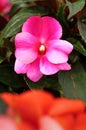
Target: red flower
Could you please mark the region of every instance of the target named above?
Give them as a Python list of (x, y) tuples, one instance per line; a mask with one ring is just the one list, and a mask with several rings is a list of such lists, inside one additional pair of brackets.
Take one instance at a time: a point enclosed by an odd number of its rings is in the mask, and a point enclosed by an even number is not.
[(16, 124), (17, 129), (20, 130), (83, 130), (81, 129), (86, 130), (86, 120), (85, 105), (83, 101), (77, 100), (73, 100), (65, 98), (55, 98), (50, 94), (46, 92), (38, 90), (34, 90), (32, 91), (28, 91), (21, 94), (20, 95), (14, 94), (3, 93), (1, 96), (4, 100), (10, 107), (13, 110), (10, 112), (8, 112), (10, 118), (12, 118)]

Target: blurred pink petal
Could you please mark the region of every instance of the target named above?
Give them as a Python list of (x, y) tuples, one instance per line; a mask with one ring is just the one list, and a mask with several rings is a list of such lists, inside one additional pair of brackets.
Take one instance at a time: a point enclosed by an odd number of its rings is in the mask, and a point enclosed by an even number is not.
[(15, 66), (14, 69), (18, 75), (19, 74), (22, 73), (20, 74), (25, 74), (27, 72), (28, 68), (28, 64), (25, 64), (21, 62), (17, 59), (15, 62)]
[(0, 130), (18, 130), (18, 129), (15, 122), (14, 121), (14, 120), (9, 117), (0, 115)]
[(40, 129), (38, 130), (64, 130), (62, 127), (57, 121), (50, 117), (46, 116), (44, 118), (43, 116), (41, 120), (40, 121)]
[(4, 11), (5, 13), (9, 13), (9, 12), (11, 9), (12, 5), (8, 3), (6, 7), (5, 6)]
[(9, 18), (7, 17), (9, 12), (10, 11), (12, 6), (9, 2), (11, 1), (9, 0), (0, 0), (0, 14), (4, 14), (4, 17)]
[(27, 77), (33, 81), (36, 82), (40, 79), (43, 75), (40, 70), (39, 61), (39, 59), (36, 59), (31, 65), (30, 63), (28, 69), (27, 73)]
[(41, 58), (40, 61), (40, 71), (45, 75), (50, 75), (54, 74), (59, 71), (56, 65), (49, 62), (45, 56)]

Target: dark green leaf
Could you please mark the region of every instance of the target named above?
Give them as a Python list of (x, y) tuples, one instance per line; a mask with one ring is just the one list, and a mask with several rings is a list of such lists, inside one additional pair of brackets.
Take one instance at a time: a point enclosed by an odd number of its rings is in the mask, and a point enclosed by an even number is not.
[(27, 77), (24, 78), (26, 82), (26, 83), (30, 89), (44, 89), (44, 88), (48, 89), (53, 88), (51, 89), (56, 91), (56, 92), (60, 91), (60, 87), (58, 81), (58, 75), (53, 75), (51, 76), (43, 76), (38, 82), (34, 82), (30, 81)]
[(86, 42), (86, 10), (83, 15), (81, 15), (78, 19), (78, 28), (81, 36), (84, 41)]
[(83, 55), (86, 56), (86, 50), (80, 41), (77, 40), (73, 38), (68, 38), (67, 40), (73, 44), (74, 45), (74, 49)]
[(32, 7), (28, 9), (24, 9), (15, 15), (9, 22), (2, 32), (2, 34), (0, 38), (1, 38), (2, 41), (2, 38), (7, 38), (13, 36), (17, 33), (18, 33), (22, 25), (26, 20), (28, 18), (33, 15), (42, 15), (46, 14), (46, 10), (45, 12), (44, 8), (36, 7)]
[(7, 107), (8, 107), (6, 103), (0, 98), (0, 114), (5, 114)]
[[(11, 9), (9, 13), (9, 16), (12, 17), (16, 14), (16, 12), (20, 9), (22, 4), (15, 4), (14, 4)], [(23, 5), (27, 5), (25, 4), (23, 4)]]
[[(66, 6), (67, 5), (63, 4), (58, 11), (56, 15), (56, 17), (60, 22), (63, 27), (63, 30), (67, 31), (68, 27), (69, 29), (69, 26), (66, 19), (65, 14), (65, 12), (64, 14)], [(65, 30), (65, 29), (66, 29), (66, 30)]]
[(26, 85), (24, 81), (22, 76), (15, 73), (14, 70), (13, 66), (7, 65), (5, 65), (1, 64), (0, 67), (0, 82), (10, 87), (15, 88), (20, 88), (25, 86)]
[(7, 49), (3, 47), (0, 47), (0, 63), (2, 63), (6, 58), (6, 53)]
[(79, 62), (78, 62), (72, 66), (72, 70), (70, 71), (60, 72), (59, 75), (59, 81), (62, 87), (64, 94), (65, 97), (72, 98), (78, 98), (83, 100), (86, 101), (86, 79), (85, 81), (86, 77), (86, 73), (81, 63)]
[(6, 26), (7, 22), (5, 18), (1, 16), (0, 17), (0, 31)]
[(16, 4), (28, 2), (33, 2), (37, 0), (11, 0), (9, 1), (13, 4)]
[(68, 19), (69, 19), (80, 11), (82, 10), (85, 5), (85, 0), (79, 0), (76, 2), (74, 2), (72, 3), (67, 0), (66, 1), (66, 3), (69, 9), (69, 14)]
[(0, 63), (1, 63), (5, 60), (7, 60), (7, 62), (10, 58), (13, 52), (14, 48), (13, 42), (12, 44), (8, 39), (4, 39), (3, 45), (1, 45), (0, 50)]

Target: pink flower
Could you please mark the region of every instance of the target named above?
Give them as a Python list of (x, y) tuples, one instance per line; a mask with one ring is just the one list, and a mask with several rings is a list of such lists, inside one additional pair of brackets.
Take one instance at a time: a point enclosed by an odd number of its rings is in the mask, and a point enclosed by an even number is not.
[(0, 0), (0, 13), (4, 12), (7, 13), (8, 13), (11, 7), (10, 3), (9, 5), (9, 0)]
[(60, 39), (62, 35), (62, 28), (59, 22), (55, 19), (51, 17), (47, 16), (42, 17), (38, 16), (32, 16), (23, 24), (22, 31), (22, 32), (17, 34), (15, 38), (15, 48), (16, 48), (15, 52), (15, 56), (16, 58), (14, 70), (19, 74), (24, 74), (26, 73), (28, 78), (33, 81), (35, 82), (39, 80), (43, 75), (51, 75), (56, 73), (60, 70), (70, 70), (71, 68), (69, 64), (67, 63), (68, 59), (68, 54), (70, 54), (73, 48), (72, 44), (64, 40), (60, 40)]
[(0, 14), (4, 15), (2, 14), (4, 14), (5, 17), (8, 21), (9, 17), (8, 14), (10, 10), (12, 5), (8, 2), (11, 0), (0, 0)]

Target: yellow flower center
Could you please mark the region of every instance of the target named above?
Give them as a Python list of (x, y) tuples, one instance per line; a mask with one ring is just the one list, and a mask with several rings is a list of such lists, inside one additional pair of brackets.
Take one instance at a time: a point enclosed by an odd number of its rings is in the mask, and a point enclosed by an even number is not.
[(41, 44), (39, 48), (39, 53), (40, 55), (44, 55), (46, 53), (46, 49), (45, 45)]

